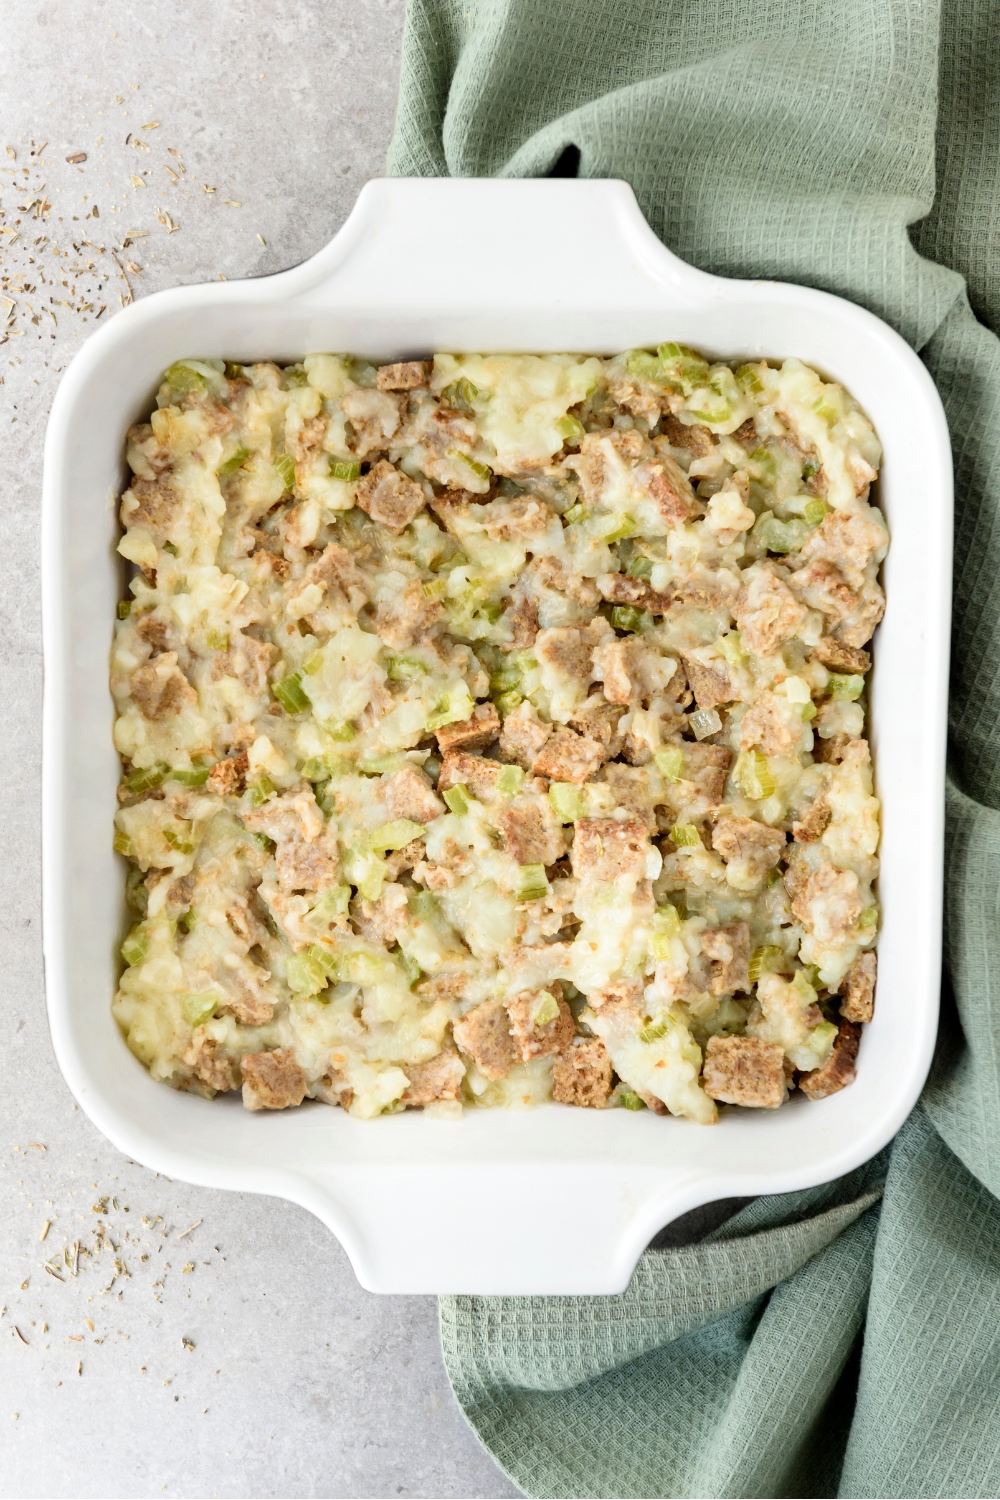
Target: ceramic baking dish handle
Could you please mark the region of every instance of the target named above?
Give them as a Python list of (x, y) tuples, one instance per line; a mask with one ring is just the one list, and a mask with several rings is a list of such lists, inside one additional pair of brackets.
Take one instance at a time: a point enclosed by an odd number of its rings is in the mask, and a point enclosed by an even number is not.
[[(565, 308), (579, 321), (580, 307), (647, 308), (651, 292), (684, 286), (687, 298), (701, 289), (707, 296), (728, 284), (684, 264), (661, 244), (645, 222), (631, 188), (623, 181), (570, 182), (532, 180), (378, 179), (366, 184), (344, 228), (324, 251), (289, 275), (289, 289), (305, 296), (313, 307), (322, 308), (327, 284), (338, 305), (356, 288), (358, 310), (368, 304), (376, 321), (403, 309), (410, 324), (417, 309), (438, 323), (442, 315), (460, 322), (463, 316), (475, 315), (479, 345), (484, 304), (517, 306), (520, 316), (534, 308), (550, 319), (554, 310)], [(561, 250), (557, 256), (539, 254), (539, 242), (555, 230)]]

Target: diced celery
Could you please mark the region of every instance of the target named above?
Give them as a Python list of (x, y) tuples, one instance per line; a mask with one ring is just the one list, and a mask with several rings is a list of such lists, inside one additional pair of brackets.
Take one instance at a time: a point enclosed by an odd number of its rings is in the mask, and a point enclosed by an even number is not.
[(720, 731), (722, 727), (722, 720), (715, 709), (697, 709), (688, 716), (688, 723), (698, 741), (703, 740)]
[(763, 800), (773, 795), (775, 784), (766, 757), (758, 749), (740, 752), (733, 777), (740, 789), (749, 800)]
[(129, 617), (132, 607), (132, 600), (123, 600), (118, 602), (117, 607), (117, 616), (119, 620), (123, 620)]
[(331, 457), (329, 464), (330, 477), (340, 481), (353, 482), (361, 476), (361, 463), (357, 460), (339, 460)]
[(423, 583), (422, 590), (425, 596), (430, 599), (439, 599), (443, 597), (447, 594), (447, 583), (441, 578), (434, 578)]
[(454, 462), (459, 463), (467, 467), (475, 477), (482, 481), (489, 482), (492, 478), (492, 469), (487, 465), (476, 460), (471, 456), (456, 448), (446, 450), (446, 456)]
[(499, 695), (493, 700), (500, 716), (504, 718), (516, 709), (524, 699), (522, 694), (516, 690), (512, 690)]
[(181, 1009), (186, 1019), (192, 1027), (196, 1027), (212, 1016), (222, 997), (215, 990), (206, 992), (186, 993), (180, 996)]
[(670, 960), (672, 954), (672, 940), (679, 935), (681, 926), (679, 914), (674, 906), (668, 903), (656, 909), (651, 925), (650, 950), (655, 960), (659, 962)]
[(428, 729), (436, 730), (450, 723), (463, 721), (472, 715), (475, 705), (464, 681), (449, 688), (427, 716), (426, 721)]
[(464, 784), (459, 783), (450, 787), (442, 793), (443, 798), (450, 811), (457, 816), (464, 816), (468, 813), (470, 805), (468, 789)]
[(315, 944), (286, 960), (285, 979), (294, 996), (312, 996), (326, 988), (337, 967), (333, 957)]
[(749, 962), (748, 974), (751, 983), (756, 983), (764, 974), (772, 972), (781, 967), (784, 959), (784, 951), (777, 945), (763, 945), (754, 949)]
[(708, 381), (708, 363), (694, 351), (675, 343), (669, 342), (658, 346), (657, 353), (660, 370), (659, 381), (687, 395)]
[(653, 568), (653, 562), (651, 558), (639, 555), (632, 558), (627, 565), (625, 571), (628, 577), (648, 580), (651, 576)]
[(348, 910), (351, 893), (350, 887), (346, 885), (337, 885), (325, 891), (313, 909), (310, 917), (317, 917), (330, 921), (345, 914)]
[(194, 766), (188, 769), (171, 769), (170, 778), (182, 785), (191, 788), (196, 788), (206, 784), (210, 768), (202, 766)]
[(782, 521), (767, 510), (759, 517), (752, 530), (751, 535), (770, 552), (783, 555), (798, 551), (807, 539), (810, 529), (806, 522), (796, 519)]
[(626, 605), (617, 605), (612, 607), (610, 614), (611, 624), (616, 629), (629, 632), (640, 632), (644, 623), (649, 617), (648, 612)]
[(287, 388), (304, 388), (308, 383), (308, 377), (307, 373), (302, 365), (294, 365), (285, 368), (283, 372)]
[(563, 513), (563, 521), (568, 525), (573, 525), (581, 522), (585, 519), (587, 512), (585, 508), (581, 503), (577, 502)]
[(303, 661), (301, 670), (304, 675), (314, 675), (319, 672), (322, 667), (324, 660), (322, 650), (318, 649), (310, 653)]
[(220, 630), (211, 626), (205, 633), (206, 644), (210, 649), (223, 651), (228, 649), (230, 642), (230, 638), (228, 632)]
[(791, 985), (804, 1007), (815, 1003), (817, 996), (816, 988), (809, 982), (809, 977), (804, 969), (798, 969), (791, 980)]
[(520, 792), (525, 776), (523, 769), (514, 765), (504, 765), (497, 778), (496, 787), (502, 794), (514, 796)]
[(326, 755), (309, 758), (302, 767), (302, 774), (306, 780), (316, 783), (323, 782), (340, 775), (349, 774), (351, 767), (349, 762)]
[(416, 959), (407, 953), (398, 945), (391, 950), (406, 975), (408, 983), (411, 988), (421, 977), (424, 972)]
[(191, 931), (196, 919), (196, 913), (192, 910), (188, 910), (180, 914), (177, 920), (177, 926), (183, 933), (187, 934)]
[(484, 395), (467, 377), (463, 376), (442, 389), (441, 398), (445, 404), (455, 409), (470, 413), (474, 412), (474, 402)]
[(194, 852), (194, 844), (171, 829), (164, 829), (163, 836), (169, 847), (184, 856)]
[(356, 769), (363, 774), (374, 776), (397, 770), (408, 763), (402, 753), (388, 753), (380, 756), (360, 757), (356, 764)]
[(286, 710), (290, 714), (297, 714), (307, 711), (311, 706), (310, 700), (302, 687), (301, 676), (297, 673), (292, 673), (273, 686), (274, 696)]
[(410, 909), (416, 920), (433, 924), (440, 918), (440, 908), (437, 898), (433, 892), (425, 890), (411, 891), (407, 898)]
[(765, 446), (759, 446), (750, 453), (749, 458), (750, 463), (754, 465), (758, 473), (762, 477), (773, 480), (776, 475), (777, 462), (774, 453)]
[(822, 397), (812, 404), (812, 410), (823, 420), (830, 424), (835, 422), (840, 418), (840, 413), (836, 406), (830, 403)]
[(586, 816), (587, 800), (585, 793), (579, 788), (571, 784), (555, 782), (549, 786), (548, 795), (551, 804), (558, 818), (564, 823), (574, 822)]
[(643, 349), (635, 349), (628, 352), (626, 359), (626, 367), (629, 374), (635, 379), (657, 382), (660, 375), (660, 365), (656, 356)]
[(697, 827), (689, 823), (678, 823), (671, 828), (669, 837), (678, 848), (685, 847), (696, 847), (701, 845), (701, 840)]
[(169, 541), (165, 541), (163, 544), (163, 550), (170, 555), (176, 557), (178, 556), (178, 550), (175, 544)]
[(408, 681), (419, 675), (426, 675), (428, 671), (427, 666), (419, 658), (389, 655), (387, 659), (386, 671), (390, 680), (397, 681)]
[(637, 528), (637, 524), (634, 518), (628, 515), (623, 515), (618, 517), (611, 516), (603, 519), (599, 528), (599, 535), (605, 543), (610, 544), (634, 535)]
[(347, 742), (356, 738), (358, 731), (352, 722), (347, 721), (327, 722), (322, 726), (329, 737), (336, 742)]
[(657, 769), (668, 781), (675, 782), (682, 778), (684, 759), (682, 747), (675, 744), (661, 747), (654, 752), (653, 760)]
[(370, 849), (377, 853), (401, 849), (414, 840), (425, 835), (425, 826), (405, 818), (398, 818), (383, 824), (373, 830), (368, 839)]
[(631, 1111), (639, 1111), (648, 1108), (641, 1096), (626, 1085), (619, 1085), (617, 1094), (621, 1107)]
[(865, 679), (862, 675), (832, 673), (829, 678), (828, 689), (831, 698), (853, 701), (860, 697), (864, 689)]
[(817, 712), (816, 706), (811, 700), (801, 705), (800, 710), (801, 717), (804, 722), (809, 722), (815, 717)]
[(716, 641), (716, 646), (730, 666), (737, 667), (746, 660), (746, 654), (743, 649), (741, 637), (738, 631), (733, 630), (728, 632)]
[(139, 794), (155, 789), (160, 786), (169, 773), (170, 768), (161, 761), (150, 767), (134, 770), (127, 779), (127, 786), (129, 791), (134, 794)]
[(519, 865), (515, 890), (517, 901), (522, 902), (539, 899), (547, 895), (550, 889), (543, 864), (538, 863)]
[(658, 905), (655, 910), (652, 921), (653, 931), (673, 937), (680, 934), (681, 921), (678, 911), (674, 905), (668, 902)]
[(499, 601), (493, 600), (486, 600), (475, 612), (476, 615), (486, 619), (491, 624), (495, 624), (500, 618), (503, 612), (503, 606)]
[(117, 831), (114, 836), (113, 843), (113, 847), (116, 852), (126, 857), (130, 857), (134, 851), (132, 842), (129, 836), (125, 833), (121, 831)]
[(276, 847), (275, 841), (265, 834), (258, 832), (250, 832), (249, 836), (254, 843), (262, 850), (267, 853), (272, 853)]
[(670, 1028), (670, 1017), (662, 1016), (657, 1020), (647, 1023), (638, 1033), (639, 1040), (646, 1044), (651, 1044), (664, 1036)]
[(373, 863), (362, 876), (357, 885), (358, 892), (363, 899), (375, 901), (379, 899), (387, 874), (385, 865), (383, 860), (373, 856)]
[(819, 497), (809, 499), (803, 508), (803, 517), (810, 526), (818, 526), (831, 509), (828, 504)]
[(285, 490), (293, 490), (295, 479), (295, 464), (291, 456), (287, 454), (282, 454), (275, 459), (275, 467), (283, 483)]
[(547, 991), (543, 991), (540, 996), (533, 1015), (533, 1026), (538, 1027), (547, 1025), (559, 1018), (560, 1012), (558, 1003), (554, 996)]
[(229, 459), (222, 463), (217, 472), (220, 478), (228, 477), (237, 471), (245, 462), (250, 455), (250, 450), (241, 444), (236, 449)]
[(143, 924), (137, 924), (129, 933), (122, 944), (120, 952), (127, 965), (135, 966), (143, 962), (149, 952), (149, 939), (147, 930)]
[(247, 789), (250, 802), (253, 807), (260, 807), (274, 794), (275, 788), (270, 779), (266, 775), (262, 775), (253, 782)]
[(522, 676), (521, 672), (515, 668), (505, 668), (491, 674), (489, 680), (491, 692), (501, 693), (515, 688), (520, 684)]
[(206, 377), (185, 361), (177, 361), (167, 369), (163, 378), (173, 392), (180, 393), (205, 390), (207, 386)]
[(863, 910), (859, 918), (858, 923), (859, 928), (863, 931), (877, 927), (879, 916), (879, 909), (877, 905), (871, 905)]
[(751, 394), (761, 394), (764, 389), (757, 370), (752, 364), (744, 364), (736, 369), (735, 378), (739, 386), (745, 391)]
[(578, 446), (585, 434), (585, 429), (582, 423), (575, 417), (570, 414), (556, 421), (556, 428), (566, 445)]

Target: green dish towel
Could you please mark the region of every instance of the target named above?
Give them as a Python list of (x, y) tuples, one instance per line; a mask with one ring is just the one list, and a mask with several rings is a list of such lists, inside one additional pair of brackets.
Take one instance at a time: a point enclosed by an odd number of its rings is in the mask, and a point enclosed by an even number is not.
[(865, 305), (897, 328), (926, 361), (946, 406), (955, 453), (957, 503), (944, 1022), (931, 1083), (901, 1133), (874, 1163), (825, 1188), (755, 1202), (699, 1246), (646, 1252), (626, 1293), (608, 1298), (442, 1298), (442, 1334), (449, 1376), (472, 1427), (512, 1480), (533, 1496), (994, 1496), (1000, 1493), (1000, 763), (1000, 140), (1000, 7), (986, 0), (481, 0), (409, 0), (398, 123), (389, 161), (396, 175), (545, 176), (576, 146), (581, 176), (628, 179), (653, 229), (683, 259), (725, 276), (782, 278), (831, 290)]

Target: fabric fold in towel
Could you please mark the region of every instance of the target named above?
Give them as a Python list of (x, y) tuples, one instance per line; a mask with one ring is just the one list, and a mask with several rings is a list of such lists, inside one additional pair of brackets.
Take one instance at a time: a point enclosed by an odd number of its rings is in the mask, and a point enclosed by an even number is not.
[(721, 275), (793, 280), (849, 297), (887, 320), (919, 351), (943, 396), (956, 468), (956, 553), (943, 1023), (934, 1068), (922, 1102), (881, 1157), (833, 1185), (752, 1203), (699, 1246), (646, 1251), (625, 1294), (606, 1298), (442, 1298), (442, 1337), (450, 1379), (470, 1424), (513, 1481), (534, 1496), (991, 1496), (1000, 1493), (1000, 751), (1000, 139), (1000, 11), (987, 0), (779, 0), (761, 7), (698, 0), (410, 0), (399, 109), (388, 169), (397, 175), (620, 177), (629, 180), (654, 231), (684, 260)]

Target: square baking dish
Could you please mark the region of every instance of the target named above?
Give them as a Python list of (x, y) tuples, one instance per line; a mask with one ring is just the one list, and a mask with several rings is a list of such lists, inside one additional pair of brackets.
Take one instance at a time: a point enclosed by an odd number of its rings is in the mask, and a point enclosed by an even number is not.
[[(262, 279), (178, 288), (132, 305), (86, 343), (63, 378), (50, 417), (45, 454), (42, 542), (45, 667), (43, 798), (44, 940), (49, 1018), (57, 1059), (78, 1103), (121, 1151), (172, 1178), (289, 1198), (316, 1213), (340, 1239), (363, 1286), (390, 1293), (597, 1294), (622, 1291), (649, 1238), (672, 1218), (714, 1198), (790, 1191), (826, 1181), (865, 1161), (892, 1137), (916, 1101), (932, 1058), (939, 993), (944, 775), (952, 526), (952, 473), (948, 432), (938, 395), (921, 362), (897, 334), (871, 314), (832, 295), (787, 284), (725, 280), (694, 270), (667, 251), (645, 224), (629, 186), (617, 181), (398, 180), (369, 182), (345, 226), (321, 253), (293, 270)], [(122, 863), (111, 848), (119, 771), (107, 674), (115, 606), (123, 587), (115, 500), (124, 483), (123, 435), (149, 409), (163, 369), (184, 355), (293, 361), (312, 351), (350, 351), (383, 363), (439, 350), (612, 352), (677, 339), (721, 358), (799, 358), (846, 385), (872, 418), (885, 450), (879, 497), (893, 537), (884, 572), (888, 606), (875, 640), (870, 726), (883, 818), (880, 965), (876, 1015), (864, 1032), (855, 1085), (819, 1103), (797, 1096), (778, 1112), (728, 1110), (715, 1128), (621, 1110), (602, 1112), (548, 1105), (530, 1112), (474, 1111), (451, 1123), (412, 1112), (364, 1123), (316, 1102), (279, 1114), (247, 1114), (232, 1097), (211, 1102), (155, 1084), (127, 1048), (110, 1014), (125, 918)]]

